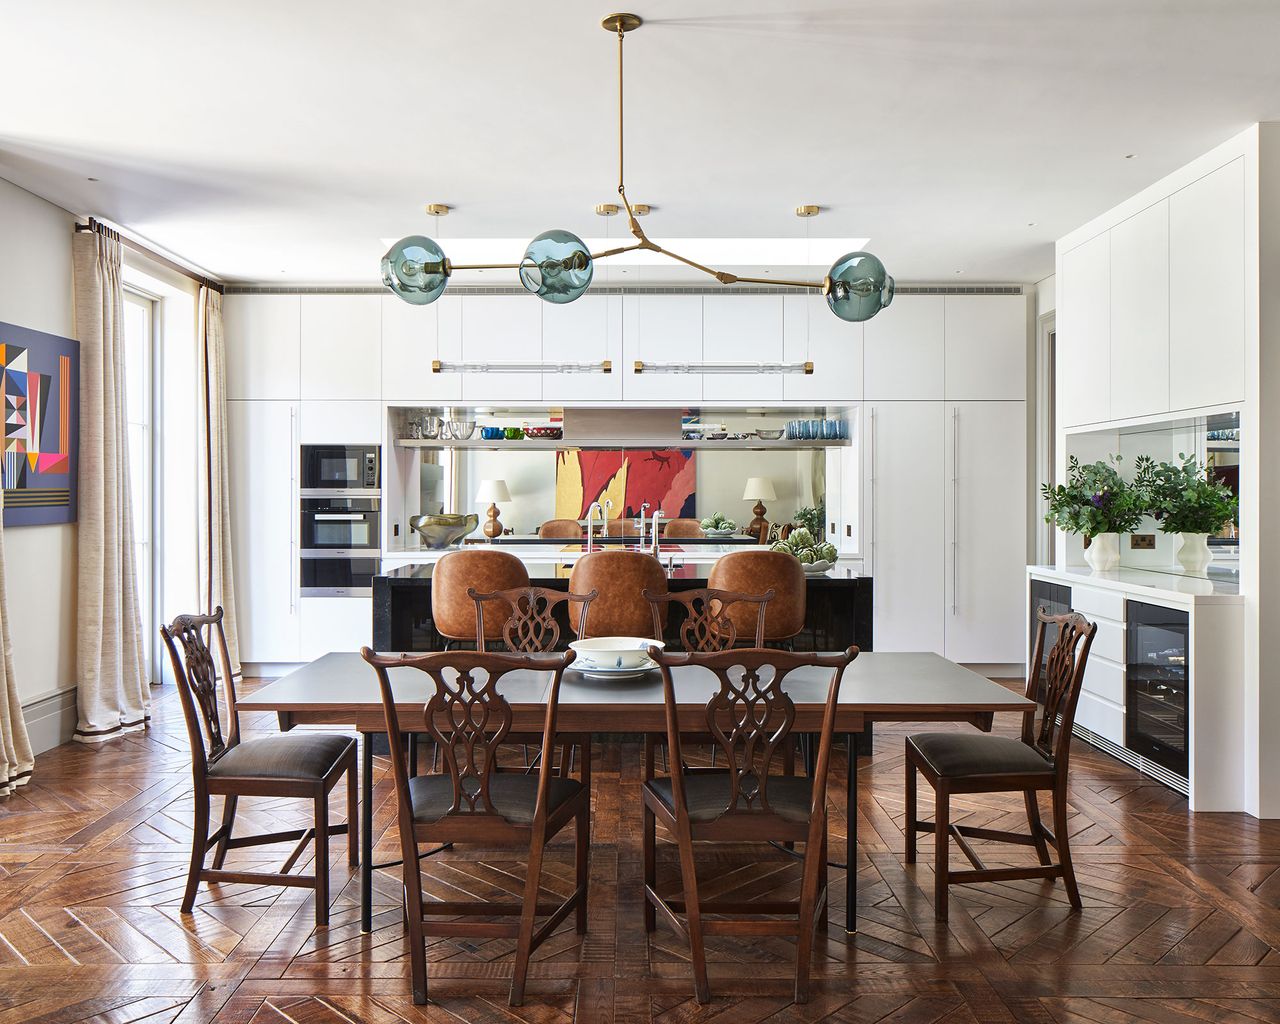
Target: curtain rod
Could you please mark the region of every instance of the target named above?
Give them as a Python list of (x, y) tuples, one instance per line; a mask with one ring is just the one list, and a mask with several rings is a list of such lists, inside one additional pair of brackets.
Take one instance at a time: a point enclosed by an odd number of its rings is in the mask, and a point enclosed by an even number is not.
[(75, 232), (92, 231), (119, 242), (126, 247), (205, 287), (220, 294), (224, 293), (224, 284), (199, 274), (168, 257), (138, 242), (90, 216), (88, 224), (75, 224)]

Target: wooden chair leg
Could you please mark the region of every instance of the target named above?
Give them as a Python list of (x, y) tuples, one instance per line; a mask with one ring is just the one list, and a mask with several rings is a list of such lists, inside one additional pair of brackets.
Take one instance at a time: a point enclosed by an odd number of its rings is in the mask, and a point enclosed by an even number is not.
[(685, 828), (681, 830), (678, 839), (686, 914), (686, 925), (689, 935), (691, 965), (694, 977), (695, 997), (700, 1004), (707, 1004), (711, 998), (706, 966), (704, 942), (701, 919), (695, 863), (691, 837), (687, 831), (687, 822)]
[(1069, 900), (1073, 908), (1081, 910), (1082, 904), (1073, 869), (1069, 845), (1066, 793), (1065, 784), (1059, 784), (1053, 792), (1054, 831), (1059, 862)]
[(329, 870), (328, 801), (327, 794), (322, 791), (314, 799), (315, 827), (315, 860), (314, 871), (316, 904), (315, 911), (316, 926), (327, 926), (329, 922)]
[[(642, 839), (643, 853), (643, 883), (650, 888), (656, 888), (656, 818), (647, 805), (643, 805)], [(656, 930), (656, 911), (646, 894), (643, 908), (645, 932), (650, 934)]]
[(1052, 863), (1044, 836), (1044, 830), (1041, 820), (1036, 790), (1024, 790), (1024, 796), (1031, 835), (1033, 837), (1040, 864), (1048, 866)]
[(346, 773), (347, 807), (347, 831), (348, 863), (350, 867), (357, 867), (359, 863), (359, 836), (360, 832), (359, 817), (359, 796), (356, 758), (353, 757)]
[(580, 936), (587, 933), (587, 893), (589, 881), (590, 821), (589, 799), (586, 808), (577, 815), (575, 826), (575, 849), (576, 886), (582, 894), (576, 908), (576, 931)]
[[(820, 853), (819, 879), (818, 890), (821, 891), (823, 884), (829, 884), (829, 853), (827, 832), (824, 828), (822, 847)], [(829, 922), (829, 914), (830, 898), (822, 902), (818, 915), (818, 928), (825, 932)]]
[(225, 860), (232, 831), (239, 797), (227, 794), (224, 798), (222, 822), (222, 835), (216, 847), (212, 864), (213, 869), (221, 869)]
[(910, 865), (917, 862), (917, 825), (918, 821), (917, 788), (918, 770), (908, 756), (906, 761), (905, 778), (905, 821), (904, 825), (905, 837), (905, 862)]
[(939, 922), (948, 920), (949, 880), (949, 793), (945, 780), (940, 780), (936, 790), (935, 832), (935, 917)]
[(192, 847), (187, 880), (181, 905), (181, 912), (185, 914), (192, 911), (207, 848), (209, 831), (209, 795), (197, 793), (195, 802)]
[(799, 1004), (808, 1003), (810, 974), (815, 925), (815, 910), (821, 875), (826, 870), (825, 857), (825, 842), (817, 844), (806, 844), (799, 905), (797, 954), (794, 1001)]
[(413, 1000), (415, 1005), (424, 1005), (428, 1003), (425, 935), (423, 925), (421, 883), (419, 862), (415, 859), (412, 865), (404, 864), (403, 908), (407, 922), (406, 936), (409, 946)]
[(408, 777), (413, 778), (418, 775), (419, 767), (419, 734), (415, 732), (408, 733), (407, 753), (408, 763)]
[(531, 952), (533, 932), (545, 838), (536, 834), (531, 847), (517, 940), (516, 955), (508, 1005), (517, 1007), (522, 1005), (528, 968)]

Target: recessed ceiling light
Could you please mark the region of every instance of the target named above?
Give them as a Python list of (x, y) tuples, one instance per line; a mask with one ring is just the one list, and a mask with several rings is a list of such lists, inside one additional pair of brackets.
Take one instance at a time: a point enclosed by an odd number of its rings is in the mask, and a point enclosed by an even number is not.
[(1036, 226), (1036, 222), (1032, 221), (1034, 222), (1028, 222), (1027, 225), (1029, 227), (1034, 227)]
[(1126, 154), (1124, 158), (1127, 160), (1130, 160), (1134, 158), (1136, 154)]
[(86, 181), (93, 182), (98, 182), (100, 178), (94, 177), (87, 177)]
[(960, 269), (953, 272), (957, 275), (961, 275), (965, 273), (965, 271), (961, 269)]

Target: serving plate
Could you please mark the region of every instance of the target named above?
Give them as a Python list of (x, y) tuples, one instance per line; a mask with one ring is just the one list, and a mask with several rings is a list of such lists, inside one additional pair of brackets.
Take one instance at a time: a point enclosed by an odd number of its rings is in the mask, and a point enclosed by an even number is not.
[(831, 569), (834, 563), (826, 560), (820, 560), (812, 563), (802, 563), (802, 567), (807, 575), (816, 575), (824, 573)]
[(656, 669), (658, 665), (647, 657), (641, 666), (620, 668), (608, 667), (592, 667), (576, 664), (570, 666), (570, 671), (575, 671), (584, 676), (595, 679), (619, 681), (639, 678)]
[(704, 534), (709, 537), (726, 537), (734, 535), (737, 531), (737, 527), (733, 528), (704, 529)]

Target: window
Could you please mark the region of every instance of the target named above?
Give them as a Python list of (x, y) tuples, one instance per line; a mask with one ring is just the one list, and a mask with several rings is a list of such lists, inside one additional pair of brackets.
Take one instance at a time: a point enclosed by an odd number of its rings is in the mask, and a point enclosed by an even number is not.
[(124, 361), (126, 420), (131, 502), (133, 514), (135, 571), (141, 623), (144, 661), (149, 681), (160, 682), (157, 666), (156, 573), (155, 551), (156, 517), (153, 497), (155, 488), (154, 423), (155, 396), (153, 371), (158, 300), (139, 292), (126, 289), (124, 319)]

